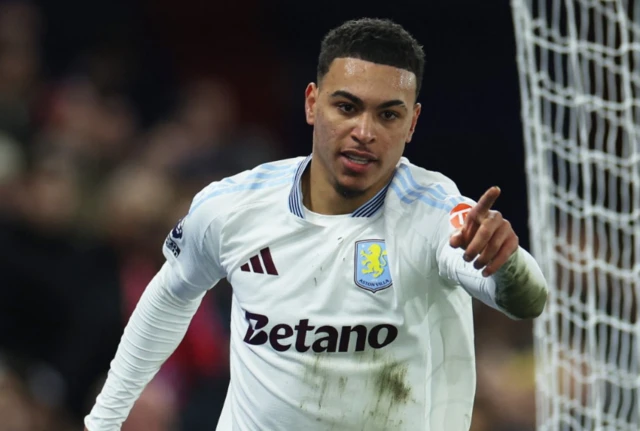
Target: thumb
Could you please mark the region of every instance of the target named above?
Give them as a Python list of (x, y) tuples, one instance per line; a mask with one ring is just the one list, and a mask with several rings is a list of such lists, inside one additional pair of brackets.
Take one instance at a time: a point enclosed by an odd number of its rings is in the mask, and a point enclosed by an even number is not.
[(458, 248), (463, 246), (464, 240), (461, 229), (457, 229), (450, 237), (450, 246), (454, 248)]

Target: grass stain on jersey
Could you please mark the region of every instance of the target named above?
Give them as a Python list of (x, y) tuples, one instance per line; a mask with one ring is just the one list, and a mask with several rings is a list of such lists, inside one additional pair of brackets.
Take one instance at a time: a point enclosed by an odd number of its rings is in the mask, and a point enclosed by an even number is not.
[(385, 397), (390, 397), (391, 405), (405, 403), (410, 399), (411, 389), (405, 382), (407, 371), (407, 366), (397, 362), (391, 362), (383, 365), (382, 369), (375, 375), (375, 382), (377, 394), (379, 400)]
[(323, 403), (329, 384), (329, 380), (327, 374), (322, 370), (323, 366), (322, 362), (323, 360), (323, 355), (317, 355), (314, 360), (313, 364), (304, 377), (305, 382), (313, 387), (317, 392), (318, 399), (317, 403), (318, 409), (322, 408)]
[(343, 376), (339, 378), (338, 383), (338, 387), (341, 395), (344, 394), (345, 388), (346, 390), (347, 378)]
[[(376, 364), (363, 389), (367, 389), (372, 398), (362, 412), (364, 430), (389, 430), (401, 428), (403, 422), (401, 418), (404, 406), (415, 400), (412, 399), (412, 390), (407, 381), (408, 365), (374, 350), (370, 355), (370, 364)], [(369, 362), (365, 360), (363, 364)]]
[(328, 380), (329, 379), (325, 378), (322, 381), (320, 391), (320, 395), (318, 401), (318, 408), (321, 409), (325, 395), (327, 391), (328, 384)]
[[(327, 353), (305, 357), (302, 378), (307, 389), (298, 401), (299, 408), (314, 416), (315, 422), (322, 425), (324, 429), (337, 431), (345, 429), (346, 422), (352, 428), (367, 431), (387, 431), (401, 429), (405, 420), (405, 407), (412, 402), (412, 388), (408, 381), (408, 365), (377, 349), (352, 353), (352, 359), (348, 363)], [(352, 379), (352, 372), (362, 378)], [(365, 371), (360, 376), (359, 371)]]

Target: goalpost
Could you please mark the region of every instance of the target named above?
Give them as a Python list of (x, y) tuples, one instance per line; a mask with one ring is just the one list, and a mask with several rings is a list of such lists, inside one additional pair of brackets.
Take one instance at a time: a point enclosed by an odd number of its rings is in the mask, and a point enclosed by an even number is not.
[(549, 304), (535, 324), (537, 430), (542, 431), (595, 430), (640, 431), (640, 41), (640, 0), (511, 0), (517, 47), (517, 60), (520, 82), (530, 217), (531, 249), (541, 266), (550, 285)]

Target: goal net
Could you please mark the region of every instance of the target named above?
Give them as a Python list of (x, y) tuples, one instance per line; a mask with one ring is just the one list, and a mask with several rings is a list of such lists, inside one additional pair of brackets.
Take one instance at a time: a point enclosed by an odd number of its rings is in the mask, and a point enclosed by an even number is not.
[(550, 285), (549, 303), (544, 313), (535, 323), (537, 430), (592, 430), (640, 431), (640, 322), (638, 318), (640, 297), (640, 0), (511, 0), (517, 47), (517, 64), (519, 69), (530, 214), (531, 249), (541, 266)]

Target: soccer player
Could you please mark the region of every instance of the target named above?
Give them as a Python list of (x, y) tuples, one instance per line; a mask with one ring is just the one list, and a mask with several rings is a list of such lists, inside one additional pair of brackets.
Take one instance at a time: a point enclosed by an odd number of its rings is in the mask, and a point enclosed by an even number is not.
[(195, 196), (188, 214), (170, 231), (163, 248), (167, 261), (148, 286), (126, 328), (104, 386), (84, 424), (89, 431), (117, 431), (143, 389), (178, 344), (205, 293), (225, 276), (233, 286), (231, 325), (231, 381), (217, 431), (410, 430), (469, 430), (476, 383), (471, 300), (472, 296), (516, 319), (538, 317), (546, 303), (547, 287), (538, 265), (522, 247), (509, 222), (491, 208), (501, 191), (493, 186), (476, 202), (461, 196), (454, 182), (441, 174), (416, 167), (401, 155), (412, 138), (421, 109), (417, 102), (424, 65), (424, 51), (407, 31), (389, 20), (362, 19), (347, 22), (329, 32), (322, 41), (316, 82), (305, 88), (306, 121), (314, 127), (312, 155), (270, 163), (211, 184)]

